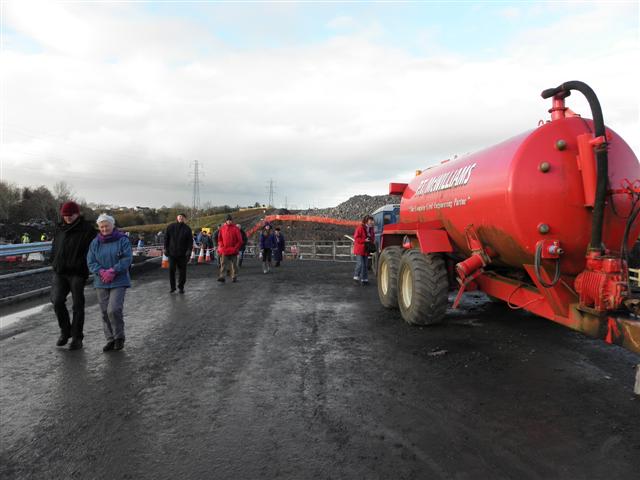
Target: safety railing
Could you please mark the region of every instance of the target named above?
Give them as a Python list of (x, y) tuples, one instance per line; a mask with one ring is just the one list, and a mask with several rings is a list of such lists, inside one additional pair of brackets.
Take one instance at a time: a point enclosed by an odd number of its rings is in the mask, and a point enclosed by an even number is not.
[[(46, 242), (38, 242), (19, 244), (12, 244), (0, 245), (0, 257), (21, 256), (36, 253), (47, 253), (51, 251), (52, 241)], [(152, 244), (150, 245), (145, 245), (142, 247), (132, 246), (133, 255), (158, 256), (162, 254), (163, 246), (158, 244)]]
[(50, 251), (52, 242), (48, 241), (49, 242), (38, 242), (18, 244), (12, 244), (0, 245), (0, 257), (17, 256), (28, 255), (34, 253), (45, 253)]

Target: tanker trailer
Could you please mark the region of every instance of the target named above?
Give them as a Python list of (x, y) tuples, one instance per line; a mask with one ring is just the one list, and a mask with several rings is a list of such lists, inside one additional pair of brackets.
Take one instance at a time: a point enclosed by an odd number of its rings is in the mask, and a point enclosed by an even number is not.
[[(640, 300), (632, 297), (627, 262), (628, 252), (638, 236), (640, 225), (636, 220), (640, 211), (640, 167), (637, 157), (623, 139), (605, 125), (599, 102), (593, 90), (583, 82), (572, 81), (542, 92), (542, 98), (551, 99), (550, 120), (539, 123), (538, 127), (482, 151), (452, 160), (446, 160), (421, 172), (408, 184), (390, 183), (390, 194), (402, 196), (398, 223), (385, 226), (378, 265), (378, 294), (383, 307), (398, 308), (404, 320), (411, 324), (426, 325), (442, 322), (447, 309), (449, 291), (457, 290), (454, 309), (465, 291), (478, 290), (506, 302), (513, 309), (524, 309), (563, 325), (640, 353)], [(577, 90), (588, 100), (593, 120), (582, 117), (565, 106), (565, 99)]]

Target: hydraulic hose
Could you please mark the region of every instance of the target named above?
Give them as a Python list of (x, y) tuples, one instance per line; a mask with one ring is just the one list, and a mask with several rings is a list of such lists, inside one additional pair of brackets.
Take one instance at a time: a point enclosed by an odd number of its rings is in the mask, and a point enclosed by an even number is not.
[[(603, 247), (602, 243), (604, 212), (606, 198), (608, 179), (608, 164), (607, 141), (596, 147), (597, 179), (595, 200), (592, 217), (592, 225), (591, 238), (589, 250), (603, 251)], [(605, 126), (601, 107), (598, 99), (594, 91), (586, 83), (579, 81), (570, 81), (564, 83), (557, 87), (545, 90), (541, 94), (542, 98), (549, 98), (561, 94), (565, 95), (572, 90), (576, 90), (583, 94), (589, 103), (594, 123), (596, 137), (605, 137)]]
[(539, 243), (536, 248), (534, 259), (534, 271), (537, 279), (541, 285), (545, 288), (551, 288), (557, 284), (561, 277), (560, 262), (560, 258), (556, 259), (555, 269), (554, 276), (551, 283), (547, 283), (542, 277), (540, 273), (542, 266), (542, 243)]

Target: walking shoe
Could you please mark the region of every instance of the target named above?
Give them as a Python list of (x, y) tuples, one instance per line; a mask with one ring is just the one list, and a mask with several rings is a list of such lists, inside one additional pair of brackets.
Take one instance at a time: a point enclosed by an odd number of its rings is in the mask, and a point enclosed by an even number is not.
[(170, 293), (174, 293), (176, 290), (176, 288), (171, 288), (170, 291)]
[(219, 282), (225, 283), (223, 282), (225, 282), (225, 278), (223, 277), (218, 277), (217, 280)]
[(353, 277), (353, 280), (355, 284), (359, 284), (360, 282), (360, 281), (358, 277)]
[(103, 348), (103, 352), (105, 352), (113, 350), (114, 348), (115, 341), (114, 340), (110, 340), (105, 344)]
[(118, 350), (122, 350), (124, 346), (124, 342), (125, 340), (121, 338), (117, 339), (115, 339), (114, 342), (113, 349), (117, 351)]
[(56, 346), (62, 346), (66, 345), (70, 337), (67, 335), (61, 334), (56, 343)]
[(368, 281), (362, 281), (361, 284), (362, 286), (366, 286), (368, 285)]
[(180, 288), (179, 290), (179, 294), (184, 294), (185, 292), (184, 288)]
[(237, 283), (237, 278), (235, 277), (233, 278), (232, 279), (232, 283)]
[(268, 273), (268, 271), (266, 267), (263, 267), (263, 273), (266, 274)]
[(80, 338), (72, 338), (70, 343), (69, 346), (69, 350), (77, 350), (82, 348), (82, 339)]

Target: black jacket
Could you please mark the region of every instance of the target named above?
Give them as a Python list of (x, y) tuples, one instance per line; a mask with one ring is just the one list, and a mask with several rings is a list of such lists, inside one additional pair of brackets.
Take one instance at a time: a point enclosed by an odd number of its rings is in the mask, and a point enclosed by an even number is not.
[(176, 257), (186, 256), (190, 254), (193, 246), (193, 236), (190, 227), (184, 223), (175, 222), (171, 224), (167, 227), (164, 244), (165, 253), (169, 256)]
[(242, 242), (243, 242), (241, 247), (240, 250), (244, 251), (246, 248), (248, 242), (248, 238), (246, 233), (244, 229), (241, 229)]
[(97, 234), (97, 232), (92, 223), (87, 221), (80, 215), (72, 224), (59, 223), (57, 227), (54, 236), (51, 255), (53, 271), (59, 274), (76, 275), (88, 277), (89, 273), (87, 262), (87, 253), (91, 242)]

